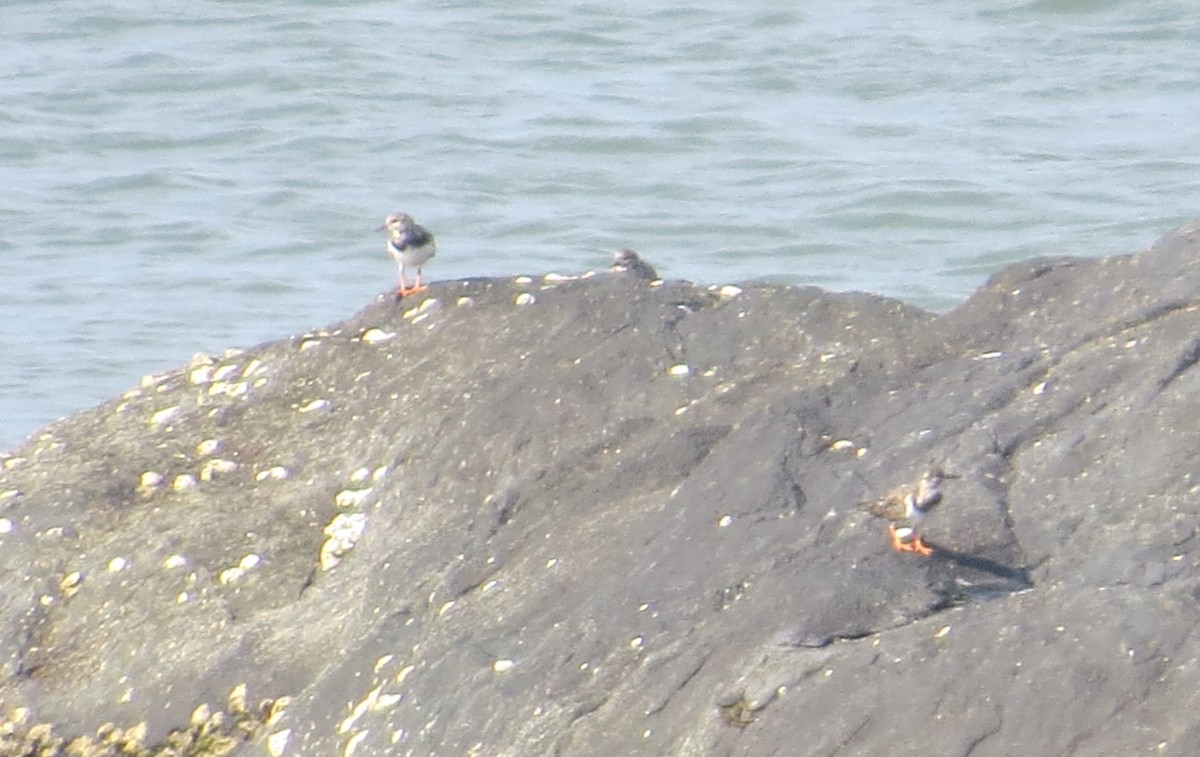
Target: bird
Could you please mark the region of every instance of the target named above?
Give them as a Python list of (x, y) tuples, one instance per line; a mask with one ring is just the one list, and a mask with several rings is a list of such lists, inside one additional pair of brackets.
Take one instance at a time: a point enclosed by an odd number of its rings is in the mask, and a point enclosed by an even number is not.
[[(403, 213), (396, 213), (387, 216), (379, 229), (388, 231), (389, 236), (387, 246), (388, 251), (398, 267), (399, 280), (396, 294), (398, 298), (423, 291), (428, 288), (422, 283), (422, 266), (435, 256), (436, 252), (435, 238), (427, 229), (417, 223), (410, 215)], [(417, 268), (416, 279), (412, 288), (407, 285), (405, 274), (406, 268)]]
[(923, 542), (916, 526), (943, 500), (942, 485), (947, 480), (961, 477), (947, 472), (936, 465), (932, 465), (923, 471), (916, 483), (898, 486), (879, 499), (859, 504), (859, 508), (873, 516), (890, 521), (889, 530), (892, 547), (898, 551), (914, 552), (924, 556), (930, 556), (934, 551)]
[(659, 279), (655, 268), (642, 259), (638, 253), (631, 249), (626, 248), (613, 253), (613, 264), (610, 271), (620, 273), (630, 273), (639, 279), (651, 281)]

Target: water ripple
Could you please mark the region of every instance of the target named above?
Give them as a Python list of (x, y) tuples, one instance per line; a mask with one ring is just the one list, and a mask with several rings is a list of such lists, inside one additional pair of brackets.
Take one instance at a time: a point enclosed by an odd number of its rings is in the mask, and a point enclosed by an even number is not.
[(161, 9), (70, 2), (13, 4), (0, 31), (0, 60), (5, 66), (0, 156), (9, 177), (0, 216), (6, 295), (0, 303), (0, 448), (57, 416), (94, 403), (200, 351), (258, 342), (344, 317), (391, 285), (393, 273), (376, 228), (386, 212), (408, 210), (438, 234), (441, 253), (427, 273), (436, 278), (598, 268), (614, 246), (636, 246), (666, 274), (701, 281), (760, 279), (885, 292), (937, 309), (950, 308), (1001, 264), (1030, 255), (1116, 253), (1138, 247), (1197, 212), (1197, 135), (1200, 20), (1180, 1), (1125, 4), (1109, 0), (1014, 0), (909, 4), (854, 0), (811, 13), (793, 9), (756, 10), (705, 2), (650, 11), (627, 1), (516, 8), (450, 2), (400, 13), (382, 0), (280, 7), (204, 4)]

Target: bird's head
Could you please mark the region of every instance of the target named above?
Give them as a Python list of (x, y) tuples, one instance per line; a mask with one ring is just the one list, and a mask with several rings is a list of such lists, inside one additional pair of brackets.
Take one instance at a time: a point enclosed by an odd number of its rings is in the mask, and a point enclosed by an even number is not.
[(956, 474), (948, 473), (939, 466), (933, 464), (925, 470), (922, 476), (922, 483), (927, 486), (936, 488), (942, 484), (946, 479), (956, 479), (962, 477)]
[(383, 224), (379, 229), (386, 229), (394, 233), (405, 231), (413, 226), (413, 220), (411, 216), (403, 213), (395, 213), (387, 216), (384, 220)]
[(630, 265), (638, 260), (638, 254), (632, 249), (624, 248), (613, 253), (614, 264), (619, 265)]

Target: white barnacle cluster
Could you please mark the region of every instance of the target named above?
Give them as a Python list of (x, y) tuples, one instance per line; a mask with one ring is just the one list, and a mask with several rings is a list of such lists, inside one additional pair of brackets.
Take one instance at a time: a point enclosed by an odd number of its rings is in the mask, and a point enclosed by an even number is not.
[(329, 332), (322, 330), (318, 330), (303, 334), (297, 338), (296, 345), (300, 351), (305, 351), (319, 347), (325, 339), (330, 336)]
[(223, 585), (228, 585), (238, 580), (259, 565), (262, 561), (260, 556), (254, 553), (250, 553), (242, 557), (237, 564), (221, 571), (217, 577), (218, 582)]
[(329, 400), (322, 398), (318, 398), (307, 402), (297, 407), (297, 411), (302, 414), (328, 412), (332, 411), (332, 404)]
[[(537, 303), (537, 297), (531, 292), (525, 291), (517, 294), (514, 298), (513, 303), (517, 306), (527, 306)], [(548, 274), (543, 280), (540, 289), (545, 290), (551, 289), (568, 278), (560, 275), (552, 274)], [(534, 280), (531, 276), (518, 276), (513, 279), (514, 284), (521, 286), (526, 286), (534, 284)]]
[(59, 581), (59, 589), (63, 597), (71, 597), (78, 593), (85, 577), (81, 571), (74, 571), (63, 576)]
[(287, 728), (271, 733), (266, 740), (266, 744), (269, 754), (273, 757), (281, 757), (285, 754), (291, 738), (292, 732), (291, 728)]
[(141, 474), (135, 490), (140, 496), (148, 496), (154, 493), (160, 487), (164, 480), (163, 474), (149, 469)]
[[(258, 388), (268, 383), (265, 374), (268, 368), (257, 358), (252, 358), (243, 365), (238, 362), (222, 362), (205, 355), (196, 355), (190, 363), (188, 377), (191, 384), (202, 388), (202, 397), (218, 397), (241, 398), (246, 396), (252, 388)], [(242, 356), (243, 352), (234, 350), (225, 353), (226, 360)]]
[[(740, 287), (731, 284), (719, 285), (714, 284), (707, 287), (707, 291), (714, 293), (722, 300), (731, 300), (741, 295), (744, 290)], [(744, 317), (744, 313), (740, 313), (738, 317)]]
[(396, 336), (396, 332), (391, 332), (381, 329), (372, 327), (364, 331), (359, 339), (362, 342), (366, 344), (375, 344), (385, 342), (390, 340)]
[(344, 556), (353, 549), (365, 529), (367, 521), (366, 515), (360, 512), (337, 514), (323, 530), (327, 538), (321, 547), (319, 559), (322, 570), (329, 570), (338, 565)]
[[(198, 457), (204, 459), (199, 465), (196, 475), (189, 473), (181, 473), (174, 476), (170, 484), (170, 489), (180, 493), (192, 490), (198, 487), (200, 482), (209, 482), (238, 470), (240, 466), (236, 461), (213, 456), (225, 447), (224, 441), (217, 439), (205, 439), (197, 444), (195, 450)], [(148, 497), (159, 491), (166, 483), (167, 476), (159, 471), (148, 470), (141, 473), (135, 490), (138, 495)]]
[[(196, 449), (197, 455), (202, 458), (208, 458), (199, 466), (198, 475), (200, 481), (209, 482), (234, 472), (241, 466), (232, 460), (213, 456), (226, 447), (222, 440), (216, 439), (207, 439), (198, 443)], [(178, 476), (172, 485), (178, 492), (195, 487), (195, 479), (189, 476)]]
[(171, 421), (175, 419), (181, 412), (180, 405), (174, 405), (159, 410), (151, 414), (149, 420), (149, 424), (152, 429), (156, 429), (169, 427)]
[(165, 390), (165, 386), (161, 386), (167, 381), (171, 374), (150, 374), (142, 376), (139, 382), (139, 389), (156, 389), (156, 391), (161, 391)]
[(345, 510), (356, 509), (361, 509), (373, 491), (372, 487), (363, 489), (346, 489), (338, 492), (335, 496), (335, 503), (339, 509)]
[(277, 465), (261, 470), (255, 474), (255, 481), (280, 480), (285, 480), (289, 478), (290, 474), (290, 470), (286, 467)]
[(214, 369), (215, 361), (212, 357), (201, 353), (197, 353), (192, 358), (188, 367), (188, 379), (191, 384), (195, 386), (199, 386), (207, 384), (211, 382)]
[(386, 475), (387, 469), (385, 465), (375, 469), (361, 467), (353, 472), (350, 477), (351, 485), (335, 494), (335, 503), (341, 510), (359, 509), (366, 503), (374, 490), (374, 484), (381, 480)]
[(408, 320), (415, 325), (427, 320), (442, 309), (442, 305), (441, 301), (435, 298), (427, 298), (421, 302), (418, 306), (407, 310), (402, 313), (402, 319)]
[(350, 477), (350, 485), (334, 495), (334, 503), (341, 511), (332, 518), (323, 531), (327, 538), (321, 547), (319, 559), (322, 570), (328, 570), (336, 566), (347, 553), (352, 550), (364, 531), (367, 521), (366, 515), (361, 511), (374, 494), (375, 485), (387, 475), (387, 466), (381, 466), (373, 469), (365, 466), (354, 471)]
[(829, 445), (829, 449), (833, 451), (848, 453), (860, 458), (864, 456), (868, 453), (868, 448), (864, 446), (859, 446), (855, 441), (847, 439), (838, 439), (833, 441)]
[(204, 462), (201, 466), (199, 472), (200, 481), (208, 482), (237, 470), (239, 466), (236, 462), (230, 460), (218, 458), (214, 458)]
[(358, 721), (367, 713), (385, 710), (395, 706), (403, 699), (403, 694), (392, 694), (384, 693), (385, 683), (381, 682), (372, 689), (358, 702), (353, 707), (350, 714), (340, 722), (337, 728), (337, 732), (343, 735), (353, 730)]
[[(140, 474), (138, 483), (135, 490), (138, 495), (145, 497), (149, 497), (161, 489), (167, 478), (164, 474), (151, 470), (147, 470)], [(197, 484), (196, 478), (190, 474), (179, 474), (172, 479), (171, 488), (178, 493), (195, 488)]]
[[(354, 703), (349, 712), (336, 726), (336, 733), (347, 738), (342, 754), (351, 755), (373, 727), (379, 725), (379, 719), (370, 716), (388, 711), (404, 700), (405, 694), (399, 690), (408, 676), (414, 669), (413, 664), (402, 665), (395, 655), (387, 654), (379, 658), (374, 665), (370, 682), (371, 688)], [(402, 728), (391, 732), (390, 741), (394, 744), (401, 740), (405, 734)], [(392, 670), (398, 667), (399, 671), (393, 675)]]

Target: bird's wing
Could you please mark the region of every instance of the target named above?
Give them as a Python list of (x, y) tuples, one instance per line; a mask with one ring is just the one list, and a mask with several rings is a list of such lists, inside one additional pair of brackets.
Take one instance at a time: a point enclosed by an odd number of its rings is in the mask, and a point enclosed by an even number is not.
[(434, 238), (432, 234), (428, 232), (425, 228), (418, 225), (413, 227), (410, 231), (407, 247), (420, 247), (434, 242)]
[(896, 515), (895, 503), (886, 497), (881, 499), (858, 503), (857, 508), (877, 518), (894, 519)]

